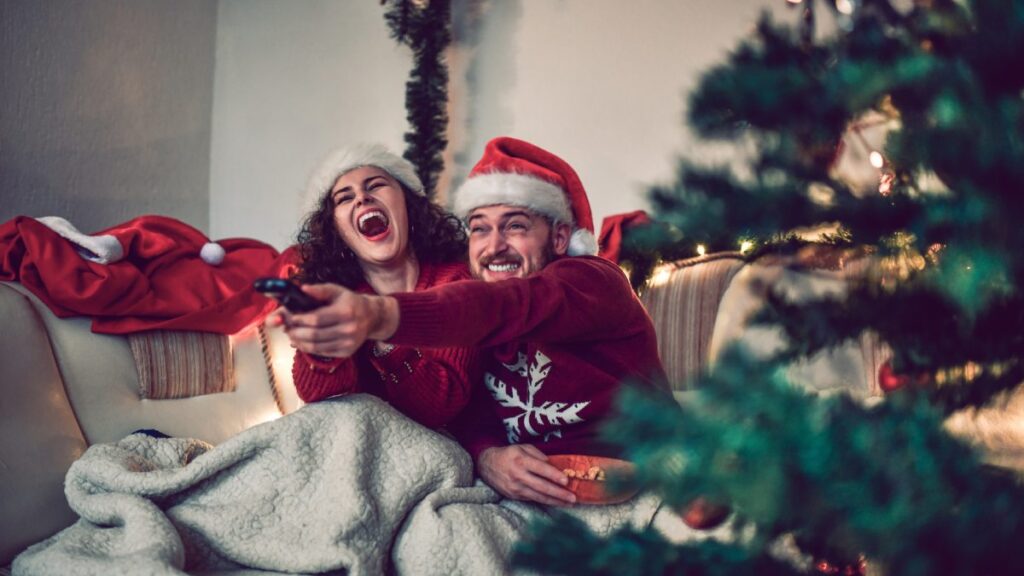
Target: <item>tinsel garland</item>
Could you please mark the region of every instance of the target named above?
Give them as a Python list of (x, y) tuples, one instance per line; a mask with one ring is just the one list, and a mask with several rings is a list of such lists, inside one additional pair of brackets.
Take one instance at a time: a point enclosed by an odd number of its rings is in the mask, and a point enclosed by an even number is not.
[(416, 167), (428, 197), (434, 198), (439, 175), (444, 167), (442, 155), (447, 145), (448, 68), (445, 59), (445, 52), (451, 41), (450, 0), (381, 0), (386, 7), (385, 19), (395, 40), (410, 47), (413, 52), (413, 65), (406, 87), (405, 102), (410, 129), (403, 135), (407, 146), (402, 155)]

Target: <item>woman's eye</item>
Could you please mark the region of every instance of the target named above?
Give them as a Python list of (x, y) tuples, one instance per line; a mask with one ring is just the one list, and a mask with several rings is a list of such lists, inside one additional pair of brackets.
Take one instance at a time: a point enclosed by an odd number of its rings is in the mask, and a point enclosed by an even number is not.
[(335, 197), (335, 206), (339, 206), (351, 200), (353, 196), (349, 194), (345, 194), (343, 195), (339, 195)]

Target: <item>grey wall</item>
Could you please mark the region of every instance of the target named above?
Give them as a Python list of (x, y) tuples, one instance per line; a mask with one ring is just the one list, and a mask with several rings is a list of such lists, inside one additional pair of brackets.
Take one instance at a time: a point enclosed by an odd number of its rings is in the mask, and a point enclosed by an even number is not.
[(32, 216), (62, 215), (86, 233), (150, 212), (176, 217), (204, 231), (209, 225), (209, 160), (217, 2), (207, 0), (0, 0), (0, 223), (20, 214)]

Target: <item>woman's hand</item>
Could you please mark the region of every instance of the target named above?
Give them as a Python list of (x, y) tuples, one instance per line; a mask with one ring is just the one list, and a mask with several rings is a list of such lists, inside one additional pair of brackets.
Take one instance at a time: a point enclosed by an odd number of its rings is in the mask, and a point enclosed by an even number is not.
[(514, 499), (532, 501), (554, 506), (574, 504), (576, 500), (575, 495), (564, 487), (568, 483), (568, 478), (563, 471), (547, 462), (547, 456), (537, 448), (528, 444), (517, 444), (508, 446), (487, 448), (477, 457), (477, 471), (482, 479), (503, 496)]
[(390, 297), (359, 294), (335, 284), (302, 285), (304, 293), (326, 303), (315, 310), (304, 313), (296, 313), (282, 310), (277, 313), (278, 323), (283, 326), (294, 347), (308, 354), (330, 357), (348, 357), (354, 354), (367, 339), (385, 340), (393, 334), (398, 327), (399, 313), (397, 301)]

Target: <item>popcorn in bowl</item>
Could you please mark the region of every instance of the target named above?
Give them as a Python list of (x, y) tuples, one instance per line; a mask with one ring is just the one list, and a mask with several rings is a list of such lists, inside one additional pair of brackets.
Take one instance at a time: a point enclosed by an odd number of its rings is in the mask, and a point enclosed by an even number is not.
[(569, 479), (566, 488), (575, 494), (579, 504), (614, 504), (623, 502), (631, 498), (636, 494), (636, 489), (625, 492), (613, 491), (609, 486), (607, 480), (610, 475), (628, 476), (633, 470), (633, 464), (627, 461), (611, 458), (596, 456), (570, 454), (568, 455), (548, 455), (548, 462), (563, 471)]

